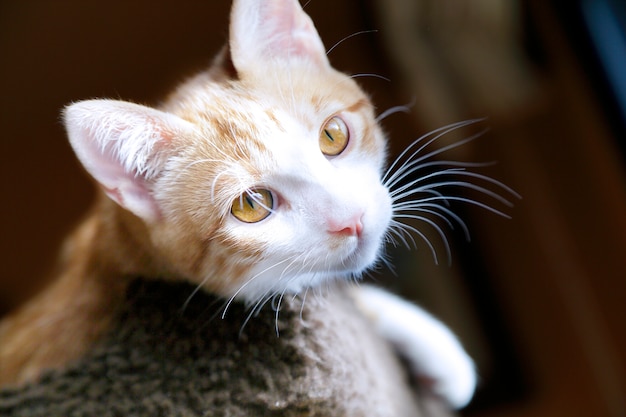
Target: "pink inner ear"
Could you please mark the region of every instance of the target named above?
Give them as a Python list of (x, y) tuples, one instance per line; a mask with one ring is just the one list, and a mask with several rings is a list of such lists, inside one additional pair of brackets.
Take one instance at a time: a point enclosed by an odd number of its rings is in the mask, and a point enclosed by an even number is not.
[(85, 131), (85, 139), (79, 144), (74, 144), (81, 149), (75, 149), (88, 172), (96, 179), (107, 196), (117, 203), (145, 220), (157, 220), (161, 215), (160, 210), (152, 196), (150, 185), (143, 176), (137, 174), (135, 170), (129, 171), (121, 164), (114, 148), (114, 141), (110, 141), (103, 146), (99, 145), (96, 140), (90, 137), (91, 132)]
[(161, 210), (153, 194), (154, 180), (162, 170), (164, 162), (172, 150), (172, 139), (177, 135), (192, 134), (193, 125), (173, 115), (151, 108), (131, 103), (113, 100), (90, 100), (69, 105), (64, 114), (66, 126), (71, 145), (85, 168), (101, 186), (107, 195), (121, 206), (147, 221), (158, 220), (161, 216)]
[(320, 52), (325, 58), (325, 51), (318, 34), (310, 18), (301, 10), (299, 6), (291, 7), (285, 7), (286, 2), (268, 1), (266, 6), (262, 8), (261, 23), (266, 24), (270, 41), (268, 48), (271, 55), (279, 55), (296, 56), (312, 58), (316, 60), (319, 59)]
[(160, 210), (150, 193), (146, 184), (139, 184), (144, 181), (140, 178), (135, 179), (137, 180), (120, 183), (117, 188), (108, 188), (102, 185), (101, 187), (107, 196), (120, 205), (128, 209), (138, 216), (146, 220), (158, 220), (161, 216)]
[(263, 0), (250, 4), (240, 0), (235, 0), (231, 17), (230, 44), (233, 61), (238, 71), (254, 71), (259, 65), (260, 61), (277, 58), (282, 59), (303, 58), (314, 64), (327, 66), (328, 62), (323, 44), (310, 18), (302, 9), (297, 0)]

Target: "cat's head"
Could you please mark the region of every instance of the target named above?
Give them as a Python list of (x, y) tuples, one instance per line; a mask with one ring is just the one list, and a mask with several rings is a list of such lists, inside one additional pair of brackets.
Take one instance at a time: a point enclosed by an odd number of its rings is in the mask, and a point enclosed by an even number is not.
[(91, 100), (68, 105), (64, 115), (70, 141), (81, 162), (109, 197), (145, 223), (152, 255), (172, 273), (204, 285), (207, 289), (227, 296), (237, 295), (252, 301), (284, 291), (295, 292), (327, 280), (358, 275), (376, 263), (391, 216), (391, 200), (380, 180), (385, 158), (385, 139), (375, 120), (371, 102), (351, 78), (334, 70), (327, 61), (325, 49), (311, 21), (296, 0), (235, 0), (231, 14), (229, 46), (222, 52), (210, 70), (195, 77), (178, 88), (159, 109), (113, 100)]

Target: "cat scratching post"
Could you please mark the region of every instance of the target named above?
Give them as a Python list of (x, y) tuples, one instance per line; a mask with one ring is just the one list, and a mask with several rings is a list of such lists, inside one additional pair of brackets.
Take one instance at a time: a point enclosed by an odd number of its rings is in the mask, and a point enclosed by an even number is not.
[(14, 390), (0, 390), (0, 415), (15, 416), (146, 416), (350, 416), (428, 417), (451, 415), (438, 400), (414, 394), (399, 363), (387, 345), (373, 333), (367, 322), (355, 309), (340, 287), (318, 296), (309, 293), (303, 310), (301, 299), (283, 298), (278, 321), (280, 336), (276, 336), (276, 314), (268, 305), (241, 329), (249, 313), (242, 305), (232, 304), (223, 320), (220, 314), (223, 302), (205, 294), (196, 293), (182, 309), (195, 288), (186, 284), (138, 281), (131, 288), (116, 329), (81, 361), (61, 372), (48, 374), (39, 383)]

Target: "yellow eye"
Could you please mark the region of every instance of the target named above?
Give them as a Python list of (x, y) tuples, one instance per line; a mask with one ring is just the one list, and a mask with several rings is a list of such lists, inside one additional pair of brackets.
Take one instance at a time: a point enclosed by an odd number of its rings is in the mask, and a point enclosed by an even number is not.
[(255, 223), (265, 219), (271, 214), (274, 205), (272, 193), (271, 191), (264, 189), (253, 189), (245, 192), (233, 201), (231, 212), (233, 216), (241, 221), (248, 223)]
[(336, 156), (343, 152), (346, 148), (349, 141), (349, 131), (347, 126), (341, 118), (335, 116), (326, 122), (320, 134), (319, 143), (320, 148), (323, 154), (329, 156)]

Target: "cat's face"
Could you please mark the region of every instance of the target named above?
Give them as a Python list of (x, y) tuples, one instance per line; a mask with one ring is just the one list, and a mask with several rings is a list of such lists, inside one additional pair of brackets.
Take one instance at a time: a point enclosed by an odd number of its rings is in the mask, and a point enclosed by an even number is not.
[(224, 53), (211, 70), (198, 76), (178, 88), (158, 111), (131, 103), (100, 100), (78, 103), (67, 108), (66, 119), (70, 140), (83, 164), (111, 198), (146, 222), (154, 256), (169, 270), (221, 294), (255, 300), (285, 291), (296, 292), (324, 281), (358, 275), (375, 263), (391, 218), (391, 200), (380, 180), (385, 157), (385, 139), (374, 118), (371, 102), (351, 79), (331, 68), (314, 27), (295, 0), (274, 0), (261, 3), (242, 0), (233, 3), (229, 53)]
[[(208, 82), (203, 77), (193, 80), (178, 93), (165, 108), (194, 124), (198, 131), (181, 146), (182, 154), (170, 160), (165, 175), (159, 179), (156, 189), (166, 217), (183, 219), (208, 240), (212, 238), (240, 266), (250, 263), (250, 269), (242, 274), (227, 292), (238, 291), (247, 298), (270, 291), (296, 291), (324, 280), (361, 273), (375, 262), (391, 215), (390, 197), (380, 181), (385, 154), (385, 143), (382, 133), (376, 124), (371, 103), (352, 80), (328, 67), (323, 71), (308, 65), (297, 68), (277, 66), (263, 69), (269, 74), (265, 80), (244, 78), (224, 84)], [(210, 273), (214, 260), (207, 256), (200, 278)]]

